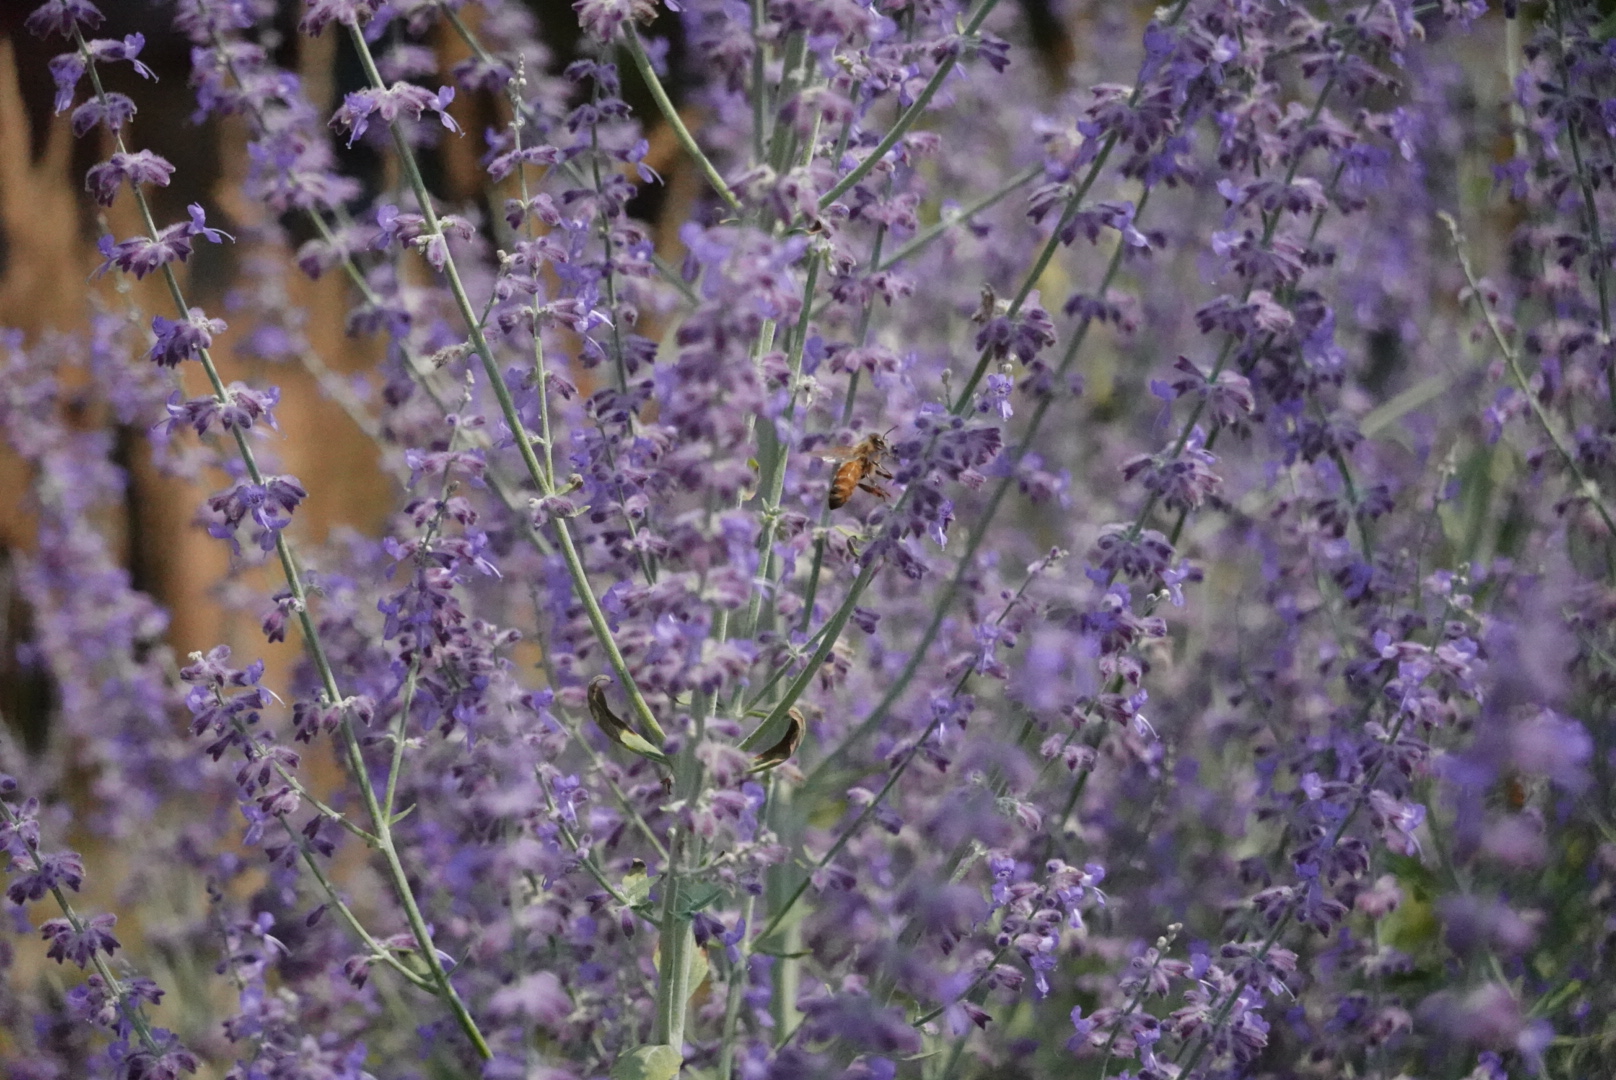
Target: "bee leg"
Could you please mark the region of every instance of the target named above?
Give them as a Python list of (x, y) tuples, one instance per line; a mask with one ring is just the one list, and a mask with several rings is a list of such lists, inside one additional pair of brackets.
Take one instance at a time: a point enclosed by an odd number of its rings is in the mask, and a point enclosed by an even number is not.
[(887, 491), (870, 481), (867, 480), (859, 484), (860, 489), (875, 495), (885, 500), (891, 497)]
[(883, 478), (889, 479), (893, 479), (893, 474), (880, 465), (876, 465), (872, 467), (875, 474)]

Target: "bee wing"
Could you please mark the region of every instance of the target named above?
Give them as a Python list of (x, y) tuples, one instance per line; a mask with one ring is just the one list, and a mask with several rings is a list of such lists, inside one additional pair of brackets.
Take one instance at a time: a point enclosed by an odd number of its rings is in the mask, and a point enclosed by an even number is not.
[(848, 460), (857, 456), (862, 452), (859, 447), (850, 445), (837, 445), (828, 447), (823, 447), (810, 453), (814, 456), (829, 461), (839, 462)]

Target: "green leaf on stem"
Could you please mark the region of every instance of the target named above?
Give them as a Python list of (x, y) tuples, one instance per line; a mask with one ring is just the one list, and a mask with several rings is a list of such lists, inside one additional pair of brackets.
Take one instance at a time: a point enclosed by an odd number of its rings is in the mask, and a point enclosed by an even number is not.
[(691, 885), (687, 884), (682, 887), (680, 899), (682, 902), (679, 907), (680, 914), (687, 917), (708, 907), (723, 894), (723, 890), (717, 886), (709, 884), (703, 885)]
[(610, 741), (633, 752), (665, 766), (671, 766), (671, 762), (661, 750), (635, 731), (609, 707), (605, 694), (605, 688), (611, 681), (607, 675), (595, 676), (587, 688), (588, 706), (593, 719)]
[(652, 881), (647, 872), (646, 863), (636, 858), (631, 865), (629, 873), (625, 875), (619, 886), (619, 892), (631, 907), (638, 907), (648, 902)]
[(683, 1064), (682, 1055), (678, 1049), (670, 1045), (663, 1044), (639, 1047), (619, 1057), (610, 1073), (611, 1080), (674, 1080)]

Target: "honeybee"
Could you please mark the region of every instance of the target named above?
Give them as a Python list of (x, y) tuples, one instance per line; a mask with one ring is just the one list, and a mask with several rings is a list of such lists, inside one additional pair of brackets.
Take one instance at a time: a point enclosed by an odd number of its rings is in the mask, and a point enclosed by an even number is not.
[(828, 503), (831, 509), (840, 508), (849, 501), (855, 489), (862, 489), (884, 499), (889, 497), (888, 493), (875, 482), (876, 477), (891, 479), (893, 474), (884, 468), (882, 462), (892, 451), (882, 435), (871, 433), (854, 446), (834, 448), (826, 452), (828, 459), (840, 461), (830, 485)]

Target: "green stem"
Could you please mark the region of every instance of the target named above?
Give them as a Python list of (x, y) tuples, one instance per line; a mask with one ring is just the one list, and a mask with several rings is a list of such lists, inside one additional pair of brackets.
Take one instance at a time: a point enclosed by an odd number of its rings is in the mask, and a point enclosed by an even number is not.
[[(900, 761), (892, 768), (884, 785), (867, 804), (787, 896), (782, 905), (774, 911), (770, 920), (756, 936), (756, 940), (764, 940), (781, 924), (811, 883), (814, 875), (830, 863), (861, 829), (879, 807), (941, 723), (944, 714), (939, 714), (932, 719)], [(968, 671), (959, 681), (954, 690), (956, 696), (968, 675)]]
[[(1594, 186), (1584, 163), (1575, 121), (1567, 121), (1566, 129), (1575, 175), (1583, 200), (1585, 217), (1593, 252), (1590, 262), (1590, 270), (1598, 292), (1601, 329), (1607, 340), (1611, 332), (1610, 300), (1608, 283), (1609, 257), (1602, 239), (1600, 218), (1596, 203)], [(1566, 62), (1563, 17), (1564, 0), (1557, 0), (1552, 6), (1559, 43), (1559, 66), (1564, 84), (1563, 91), (1569, 99), (1572, 94), (1570, 70)], [(1609, 380), (1612, 404), (1616, 406), (1616, 379)]]
[[(379, 304), (380, 299), (353, 259), (352, 254), (342, 249), (329, 225), (317, 210), (311, 207), (305, 210), (305, 217), (331, 250), (342, 253), (340, 264), (346, 276), (366, 302), (374, 306)], [(527, 515), (519, 511), (508, 481), (491, 464), (486, 474), (486, 482), (515, 521), (520, 522), (525, 536), (541, 554), (548, 556), (554, 553), (547, 540), (533, 529)], [(450, 406), (429, 378), (418, 357), (414, 355), (405, 341), (395, 341), (406, 369), (414, 382), (446, 416), (450, 411)], [(212, 36), (213, 46), (223, 59), (239, 90), (245, 86), (223, 39), (215, 32)], [(260, 132), (268, 129), (259, 106), (247, 95), (247, 106)], [(323, 364), (310, 354), (303, 361), (318, 376)], [(445, 13), (465, 37), (467, 33), (455, 14), (445, 8)], [(487, 60), (493, 61), (474, 39), (466, 36), (472, 47)], [(373, 421), (367, 425), (359, 415), (354, 415), (355, 422), (367, 431), (376, 426)], [(335, 386), (347, 391), (339, 382)]]
[[(1227, 1020), (1244, 987), (1237, 988), (1222, 1000), (1208, 1027), (1210, 1034), (1198, 1042), (1189, 1060), (1180, 1071), (1181, 1075), (1191, 1075), (1217, 1033)], [(1357, 814), (1368, 801), (1368, 794), (1372, 789), (1390, 756), (1383, 756), (1368, 773), (1360, 789), (1360, 794), (1323, 846), (1323, 850), (1333, 849), (1343, 836)], [(1264, 938), (1250, 962), (1258, 965), (1267, 956), (1295, 915), (1297, 904), (1288, 905)], [(1407, 715), (1401, 711), (1382, 745), (1394, 747), (1402, 731)], [(1183, 1054), (1184, 1046), (1180, 1046), (1178, 1054)]]
[(949, 229), (970, 220), (978, 214), (996, 205), (1043, 173), (1042, 163), (1030, 166), (1015, 174), (997, 188), (950, 213), (940, 217), (938, 221), (918, 232), (889, 255), (879, 261), (872, 272), (885, 270), (909, 258), (942, 235)]
[[(764, 481), (766, 489), (761, 505), (763, 524), (757, 543), (757, 549), (761, 561), (760, 572), (764, 580), (772, 582), (774, 558), (773, 546), (781, 515), (781, 504), (790, 450), (788, 442), (775, 439), (776, 451), (769, 467), (769, 474)], [(789, 433), (795, 426), (796, 404), (811, 311), (811, 299), (815, 290), (822, 262), (818, 251), (810, 254), (799, 320), (791, 336), (788, 355), (791, 391), (782, 419)], [(755, 634), (760, 621), (765, 590), (754, 588), (741, 636), (748, 639)]]
[(624, 43), (635, 66), (645, 83), (664, 118), (674, 132), (679, 143), (714, 190), (737, 215), (743, 210), (741, 204), (697, 142), (678, 114), (640, 41), (636, 30), (630, 25), (624, 35)]
[[(814, 607), (822, 572), (825, 547), (825, 531), (830, 519), (830, 507), (826, 504), (821, 507), (811, 569), (804, 593), (803, 608), (799, 631), (805, 634), (812, 620)], [(856, 367), (849, 377), (840, 414), (840, 426), (845, 428), (850, 424), (858, 391), (861, 371)], [(864, 302), (857, 331), (853, 338), (861, 349), (867, 344), (874, 307), (873, 297)], [(877, 228), (872, 244), (870, 258), (871, 274), (880, 261), (882, 248), (886, 237), (886, 225)]]
[[(1009, 950), (1009, 946), (1003, 946), (996, 951), (969, 986), (955, 1000), (965, 1000), (978, 989)], [(918, 1028), (926, 1025), (946, 1011), (950, 1007), (946, 1004), (934, 1008), (911, 1021), (911, 1026)]]
[(750, 0), (752, 54), (750, 95), (753, 117), (752, 141), (754, 161), (763, 161), (767, 138), (765, 113), (766, 43), (758, 34), (766, 19), (764, 0)]
[[(744, 992), (749, 980), (749, 953), (743, 951), (739, 960), (731, 965), (726, 990), (725, 1012), (720, 1043), (718, 1073), (719, 1080), (731, 1080), (733, 1073), (735, 1039)], [(747, 893), (742, 903), (741, 924), (749, 929), (754, 915), (756, 899), (751, 893)]]
[[(936, 222), (917, 233), (891, 254), (881, 258), (873, 264), (868, 273), (877, 273), (888, 269), (911, 257), (955, 227), (970, 220), (980, 213), (999, 203), (1042, 173), (1043, 165), (1034, 165), (1018, 173), (992, 192), (982, 196), (951, 213), (943, 216)], [(832, 301), (827, 298), (816, 305), (813, 315), (818, 318)]]
[[(1114, 133), (1108, 136), (1084, 178), (1066, 202), (1061, 215), (1008, 307), (1007, 315), (1012, 318), (1016, 316), (1047, 267), (1061, 243), (1061, 237), (1066, 226), (1073, 218), (1107, 162), (1119, 137)], [(950, 411), (955, 415), (962, 415), (968, 410), (975, 389), (985, 375), (994, 355), (992, 349), (984, 349)], [(1136, 218), (1149, 192), (1148, 188), (1135, 211)], [(1136, 99), (1142, 91), (1137, 86), (1129, 102)], [(1124, 245), (1118, 239), (1118, 254)], [(1086, 318), (1083, 325), (1085, 331), (1089, 322)]]
[(791, 140), (790, 125), (781, 123), (779, 117), (784, 104), (796, 89), (797, 72), (803, 63), (805, 54), (804, 35), (801, 30), (793, 30), (787, 35), (782, 56), (780, 81), (775, 85), (770, 96), (769, 109), (774, 121), (769, 133), (766, 157), (760, 161), (777, 173), (783, 170)]
[[(683, 876), (671, 862), (662, 880), (663, 903), (660, 921), (660, 957), (653, 1042), (670, 1045), (682, 1050), (687, 1019), (688, 1004), (692, 989), (690, 983), (691, 963), (695, 946), (690, 917), (681, 911), (678, 904)], [(676, 860), (691, 838), (681, 837), (672, 845)]]
[(1515, 349), (1510, 345), (1484, 296), (1464, 247), (1464, 237), (1455, 219), (1444, 211), (1437, 215), (1448, 228), (1463, 273), (1473, 293), (1486, 324), (1521, 394), (1574, 481), (1577, 495), (1587, 500), (1600, 517), (1610, 536), (1616, 537), (1616, 522), (1599, 498), (1597, 485), (1585, 476), (1576, 459), (1555, 429), (1545, 408), (1531, 387)]
[(435, 994), (437, 989), (433, 983), (402, 963), (394, 953), (373, 937), (341, 896), (335, 885), (325, 874), (304, 836), (283, 818), (282, 823), (291, 841), (297, 845), (305, 865), (326, 896), (329, 904), (359, 940), (364, 944), (371, 955), (395, 971), (401, 978), (425, 992)]

